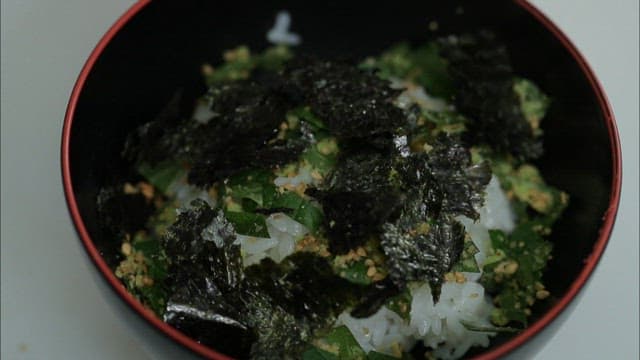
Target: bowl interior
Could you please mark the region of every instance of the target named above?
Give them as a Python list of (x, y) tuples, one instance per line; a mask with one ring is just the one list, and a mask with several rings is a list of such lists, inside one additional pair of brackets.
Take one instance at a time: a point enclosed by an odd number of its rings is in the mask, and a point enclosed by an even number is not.
[[(417, 2), (378, 4), (364, 7), (344, 2), (314, 2), (284, 1), (277, 9), (264, 2), (220, 2), (196, 1), (182, 2), (154, 1), (144, 7), (110, 41), (91, 70), (77, 100), (69, 142), (69, 160), (73, 190), (82, 219), (92, 240), (108, 264), (113, 265), (117, 260), (119, 240), (108, 237), (97, 225), (96, 196), (101, 187), (118, 178), (130, 176), (130, 166), (120, 156), (126, 134), (139, 125), (153, 118), (178, 88), (183, 88), (190, 99), (204, 91), (199, 69), (203, 62), (219, 63), (224, 50), (244, 43), (257, 51), (267, 46), (265, 35), (279, 9), (287, 9), (292, 15), (294, 31), (302, 35), (303, 44), (294, 51), (325, 56), (361, 57), (376, 54), (398, 41), (405, 40), (418, 44), (436, 36), (488, 28), (494, 30), (508, 47), (517, 73), (533, 80), (553, 99), (549, 113), (543, 122), (546, 154), (537, 162), (548, 182), (568, 192), (571, 198), (570, 205), (562, 219), (556, 225), (551, 238), (556, 248), (545, 281), (554, 296), (534, 309), (534, 320), (542, 316), (568, 289), (578, 275), (598, 238), (603, 216), (608, 208), (612, 178), (612, 146), (603, 109), (589, 81), (570, 53), (554, 35), (521, 6), (512, 1), (480, 2), (475, 1)], [(439, 23), (437, 32), (428, 31), (428, 23), (434, 19)]]

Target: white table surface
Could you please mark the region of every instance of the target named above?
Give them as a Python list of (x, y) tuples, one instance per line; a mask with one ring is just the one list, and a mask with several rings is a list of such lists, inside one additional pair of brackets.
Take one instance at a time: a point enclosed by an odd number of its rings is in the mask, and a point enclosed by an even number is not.
[[(3, 359), (143, 359), (158, 358), (103, 297), (104, 293), (95, 282), (96, 278), (71, 224), (62, 192), (59, 151), (61, 130), (66, 103), (77, 75), (93, 47), (108, 28), (134, 1), (130, 0), (3, 0), (1, 4), (1, 89), (1, 166), (1, 354)], [(606, 90), (616, 115), (622, 143), (624, 170), (622, 199), (616, 225), (609, 245), (600, 264), (571, 316), (537, 354), (535, 359), (638, 359), (639, 254), (638, 211), (638, 0), (534, 0), (570, 37), (587, 58)]]

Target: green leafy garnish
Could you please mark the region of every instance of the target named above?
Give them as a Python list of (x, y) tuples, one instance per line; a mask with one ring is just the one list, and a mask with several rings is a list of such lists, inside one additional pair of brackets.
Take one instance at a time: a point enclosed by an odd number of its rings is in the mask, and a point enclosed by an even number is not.
[(242, 235), (260, 237), (265, 238), (269, 237), (265, 221), (265, 217), (263, 215), (244, 212), (226, 211), (225, 215), (227, 219), (234, 227), (237, 233)]
[(186, 175), (186, 170), (178, 163), (172, 160), (164, 161), (153, 166), (147, 163), (143, 163), (138, 166), (138, 172), (147, 179), (147, 181), (157, 188), (163, 193), (166, 194), (169, 187), (173, 182)]
[(537, 223), (533, 221), (527, 221), (518, 225), (514, 231), (508, 235), (499, 230), (490, 230), (491, 243), (494, 251), (499, 251), (504, 255), (501, 260), (492, 262), (484, 266), (484, 273), (481, 280), (487, 291), (495, 293), (494, 302), (496, 306), (491, 318), (492, 322), (499, 326), (504, 326), (513, 321), (521, 323), (523, 326), (527, 326), (527, 319), (530, 308), (538, 298), (545, 298), (548, 294), (542, 285), (542, 276), (550, 255), (552, 247), (551, 243), (543, 238)]
[(393, 47), (385, 52), (377, 58), (368, 58), (361, 66), (365, 68), (374, 68), (379, 69), (378, 75), (384, 79), (395, 78), (404, 79), (418, 84), (424, 87), (427, 92), (436, 96), (449, 99), (455, 93), (452, 81), (447, 71), (447, 63), (439, 54), (438, 44), (430, 43), (413, 49), (408, 43), (402, 43)]
[(542, 134), (540, 127), (540, 123), (546, 112), (550, 104), (550, 100), (534, 83), (529, 80), (521, 78), (516, 78), (513, 85), (514, 91), (520, 100), (521, 110), (525, 118), (530, 124), (534, 134), (538, 136)]
[(256, 203), (258, 206), (265, 207), (270, 203), (275, 195), (276, 191), (273, 181), (274, 177), (272, 173), (264, 170), (253, 170), (241, 173), (230, 178), (225, 187), (225, 194), (230, 196), (237, 202), (242, 203), (242, 199), (249, 199)]
[(411, 309), (412, 297), (410, 292), (408, 288), (399, 294), (389, 299), (386, 304), (386, 307), (397, 314), (401, 317), (406, 320), (410, 320), (410, 313)]
[(273, 200), (269, 207), (274, 208), (287, 208), (292, 210), (289, 216), (306, 227), (311, 231), (314, 232), (318, 230), (322, 222), (323, 216), (322, 210), (317, 206), (313, 204), (308, 200), (302, 197), (296, 193), (288, 191), (277, 195)]
[(462, 252), (460, 256), (460, 260), (452, 267), (451, 271), (464, 272), (468, 272), (479, 273), (480, 271), (475, 256), (479, 251), (479, 250), (473, 242), (470, 237), (466, 236), (464, 242), (464, 247)]
[(366, 359), (366, 354), (359, 345), (350, 331), (346, 326), (335, 327), (328, 335), (319, 341), (326, 345), (326, 348), (337, 349), (337, 358), (343, 360), (361, 360)]
[(263, 53), (256, 54), (252, 54), (247, 46), (240, 46), (231, 50), (227, 50), (224, 54), (224, 58), (225, 62), (216, 68), (212, 68), (210, 72), (205, 73), (205, 79), (208, 85), (224, 82), (247, 79), (255, 68), (260, 68), (273, 71), (280, 69), (284, 64), (288, 60), (292, 57), (290, 50), (284, 46), (277, 46), (266, 49)]
[(365, 260), (359, 260), (345, 264), (337, 269), (338, 274), (342, 277), (356, 284), (367, 285), (373, 281), (367, 276), (367, 272), (369, 267), (365, 264)]

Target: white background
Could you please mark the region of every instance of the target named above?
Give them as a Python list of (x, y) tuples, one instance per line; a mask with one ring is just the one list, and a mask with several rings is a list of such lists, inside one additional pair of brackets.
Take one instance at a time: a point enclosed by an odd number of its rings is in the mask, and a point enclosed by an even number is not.
[[(138, 332), (132, 331), (100, 290), (91, 264), (87, 260), (70, 222), (62, 191), (59, 154), (61, 130), (66, 103), (77, 75), (93, 47), (108, 28), (134, 1), (130, 0), (3, 0), (1, 7), (2, 44), (1, 143), (2, 168), (1, 293), (1, 354), (4, 359), (153, 359)], [(638, 359), (638, 272), (638, 121), (638, 0), (534, 0), (536, 4), (565, 31), (587, 58), (606, 90), (617, 118), (622, 143), (624, 171), (622, 200), (613, 236), (600, 264), (571, 316), (537, 354), (536, 359)]]

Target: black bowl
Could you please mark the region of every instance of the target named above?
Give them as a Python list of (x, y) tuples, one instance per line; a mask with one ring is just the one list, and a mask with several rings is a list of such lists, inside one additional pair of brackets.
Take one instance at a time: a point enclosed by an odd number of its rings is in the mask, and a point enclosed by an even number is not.
[[(294, 31), (302, 35), (303, 43), (295, 52), (308, 52), (323, 56), (342, 56), (359, 57), (376, 54), (398, 41), (407, 40), (417, 44), (439, 35), (472, 31), (485, 28), (495, 31), (508, 47), (516, 73), (531, 79), (554, 99), (543, 125), (546, 153), (537, 163), (549, 183), (568, 192), (571, 198), (570, 206), (553, 231), (554, 253), (544, 282), (554, 296), (534, 310), (532, 325), (525, 331), (513, 337), (498, 337), (488, 349), (475, 350), (472, 355), (485, 359), (498, 358), (525, 343), (557, 317), (575, 297), (593, 271), (608, 241), (618, 206), (621, 176), (621, 155), (615, 122), (605, 96), (595, 77), (574, 46), (547, 18), (525, 1), (480, 1), (396, 2), (365, 7), (347, 2), (314, 2), (284, 1), (276, 9), (267, 2), (139, 1), (108, 32), (97, 46), (82, 71), (72, 94), (64, 124), (62, 146), (62, 171), (68, 206), (81, 239), (97, 268), (119, 296), (152, 325), (174, 340), (203, 356), (221, 359), (225, 356), (196, 342), (159, 320), (128, 294), (112, 272), (120, 241), (106, 236), (97, 224), (96, 195), (102, 186), (130, 171), (130, 165), (120, 157), (126, 133), (155, 116), (177, 88), (183, 87), (194, 96), (204, 90), (198, 81), (202, 62), (218, 63), (223, 50), (243, 44), (259, 50), (267, 46), (265, 35), (279, 9), (286, 9), (292, 14)], [(439, 23), (437, 32), (428, 31), (428, 23), (434, 19)]]

